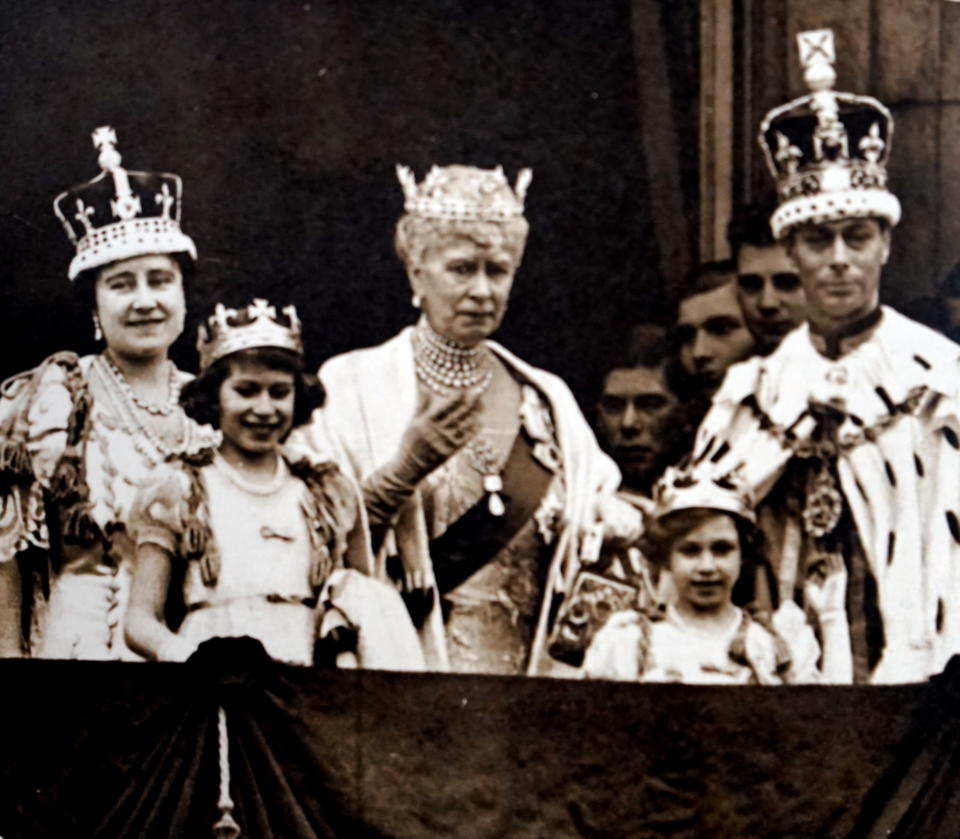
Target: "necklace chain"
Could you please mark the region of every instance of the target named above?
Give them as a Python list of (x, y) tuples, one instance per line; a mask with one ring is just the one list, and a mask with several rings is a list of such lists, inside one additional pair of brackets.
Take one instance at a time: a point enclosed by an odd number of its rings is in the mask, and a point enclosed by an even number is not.
[(156, 405), (143, 399), (136, 394), (123, 373), (111, 358), (106, 353), (99, 356), (104, 360), (107, 372), (114, 383), (135, 406), (152, 415), (162, 417), (170, 416), (177, 407), (179, 398), (179, 384), (175, 366), (167, 360), (168, 372), (168, 384), (166, 405)]
[(275, 461), (275, 470), (269, 481), (263, 484), (259, 484), (250, 480), (238, 468), (227, 461), (221, 454), (217, 453), (213, 460), (213, 466), (234, 486), (248, 494), (258, 496), (265, 496), (275, 494), (285, 481), (285, 475), (281, 456), (277, 453)]
[(489, 386), (493, 373), (489, 350), (482, 344), (476, 347), (466, 347), (448, 339), (434, 331), (425, 318), (421, 318), (414, 329), (413, 340), (415, 369), (418, 380), (437, 394), (447, 396), (451, 390), (478, 388), (483, 391)]
[(101, 355), (96, 358), (96, 367), (107, 388), (108, 392), (115, 403), (126, 415), (127, 421), (125, 425), (134, 447), (152, 466), (159, 462), (156, 456), (145, 447), (142, 441), (146, 440), (163, 459), (169, 459), (185, 446), (187, 433), (185, 414), (179, 413), (179, 422), (180, 430), (177, 436), (178, 442), (173, 446), (169, 445), (138, 416), (136, 403), (129, 387), (124, 388), (111, 369), (111, 364), (105, 356)]

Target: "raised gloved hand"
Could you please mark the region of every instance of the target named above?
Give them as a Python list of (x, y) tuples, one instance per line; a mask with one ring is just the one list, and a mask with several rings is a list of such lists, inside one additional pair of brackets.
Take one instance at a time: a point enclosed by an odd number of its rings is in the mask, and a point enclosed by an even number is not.
[(403, 435), (399, 455), (395, 460), (398, 467), (398, 476), (416, 484), (449, 458), (473, 437), (477, 429), (477, 416), (480, 398), (480, 392), (475, 390), (461, 392), (445, 397), (430, 395), (421, 398), (417, 413)]
[(477, 431), (480, 391), (463, 391), (447, 398), (429, 394), (422, 397), (416, 414), (404, 433), (397, 454), (387, 463), (363, 481), (364, 497), (371, 525), (386, 524), (399, 507), (412, 493), (418, 484), (468, 442)]

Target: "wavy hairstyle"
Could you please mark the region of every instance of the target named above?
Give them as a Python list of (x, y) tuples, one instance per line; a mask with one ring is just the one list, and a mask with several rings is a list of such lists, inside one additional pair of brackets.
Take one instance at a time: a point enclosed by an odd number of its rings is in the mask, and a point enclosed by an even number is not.
[(758, 527), (743, 517), (728, 511), (703, 507), (694, 507), (674, 511), (658, 518), (649, 520), (639, 546), (645, 556), (662, 568), (668, 568), (671, 549), (678, 539), (712, 517), (719, 515), (729, 516), (734, 522), (738, 535), (741, 558), (740, 573), (731, 593), (732, 602), (739, 606), (746, 606), (755, 602), (760, 594), (760, 586), (764, 585), (771, 598), (776, 598), (777, 589), (774, 574), (765, 556), (763, 533)]
[(420, 265), (427, 251), (439, 247), (453, 239), (464, 238), (481, 247), (489, 249), (501, 246), (514, 257), (518, 267), (521, 262), (530, 226), (524, 217), (516, 217), (503, 222), (483, 221), (472, 221), (426, 218), (412, 214), (404, 214), (397, 222), (394, 241), (396, 252), (408, 270)]
[(180, 402), (186, 414), (199, 423), (219, 428), (220, 413), (219, 394), (221, 385), (231, 373), (234, 365), (259, 364), (270, 370), (288, 372), (293, 375), (295, 384), (294, 407), (291, 430), (309, 421), (314, 410), (323, 404), (325, 397), (324, 390), (316, 377), (304, 371), (302, 356), (290, 350), (274, 347), (255, 347), (230, 353), (214, 362), (196, 378), (186, 384), (181, 391)]

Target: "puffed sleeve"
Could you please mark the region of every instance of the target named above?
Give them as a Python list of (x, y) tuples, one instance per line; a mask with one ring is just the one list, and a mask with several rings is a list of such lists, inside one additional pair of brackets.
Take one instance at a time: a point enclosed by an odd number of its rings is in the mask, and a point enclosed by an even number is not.
[(640, 613), (632, 610), (615, 613), (596, 634), (586, 652), (582, 672), (583, 678), (637, 682), (645, 669), (649, 654), (650, 640), (650, 620)]
[[(48, 358), (37, 368), (8, 379), (0, 388), (0, 561), (8, 560), (31, 544), (46, 549), (48, 541), (44, 519), (42, 489), (53, 489), (57, 499), (71, 501), (83, 497), (82, 480), (76, 469), (71, 469), (82, 441), (89, 413), (89, 398), (77, 355), (70, 353), (60, 353)], [(72, 458), (64, 457), (69, 450)]]
[(807, 684), (820, 682), (820, 673), (817, 665), (820, 657), (820, 648), (813, 630), (799, 606), (793, 601), (787, 601), (780, 606), (772, 617), (772, 625), (777, 634), (788, 646), (790, 657), (790, 666), (785, 678), (786, 682), (792, 684)]
[(305, 457), (293, 458), (289, 449), (285, 451), (291, 472), (307, 486), (303, 510), (309, 524), (314, 556), (314, 565), (311, 575), (311, 584), (321, 587), (334, 568), (349, 566), (367, 573), (371, 572), (373, 565), (362, 499), (358, 485), (333, 462), (316, 463)]
[(137, 545), (152, 544), (159, 546), (172, 555), (177, 555), (188, 517), (189, 479), (184, 470), (175, 466), (164, 465), (156, 470), (155, 479), (140, 490), (134, 506), (133, 524), (136, 534)]

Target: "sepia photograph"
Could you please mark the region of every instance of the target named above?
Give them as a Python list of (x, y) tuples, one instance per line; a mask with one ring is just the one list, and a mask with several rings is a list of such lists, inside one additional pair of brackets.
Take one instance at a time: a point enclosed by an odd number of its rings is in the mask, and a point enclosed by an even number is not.
[(0, 686), (0, 839), (348, 839), (746, 837), (957, 837), (960, 828), (960, 450), (960, 3), (955, 0), (231, 0), (3, 0), (0, 15), (5, 196), (0, 214)]

